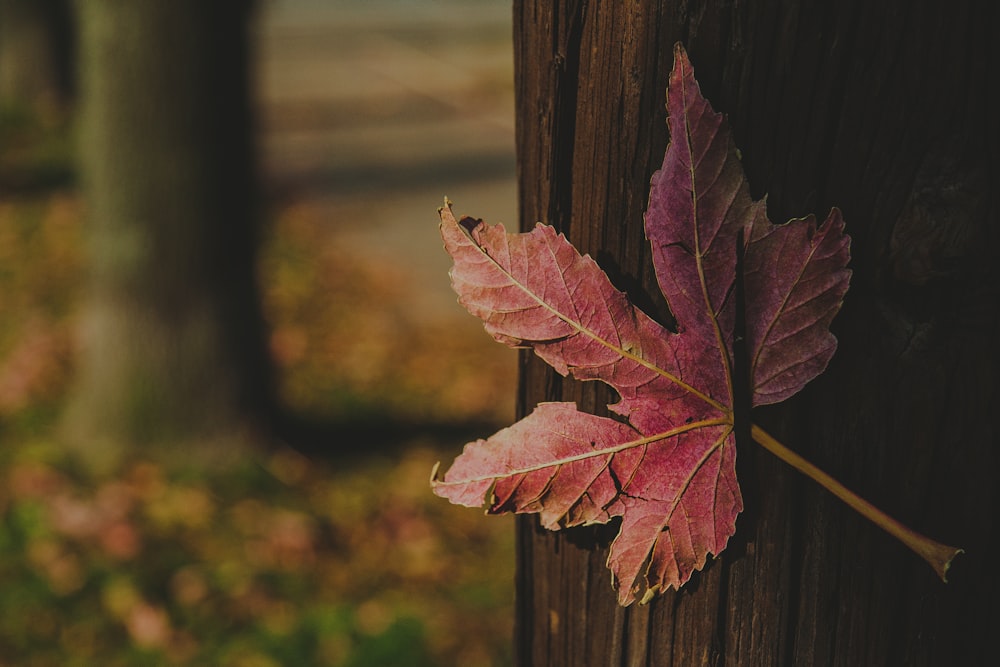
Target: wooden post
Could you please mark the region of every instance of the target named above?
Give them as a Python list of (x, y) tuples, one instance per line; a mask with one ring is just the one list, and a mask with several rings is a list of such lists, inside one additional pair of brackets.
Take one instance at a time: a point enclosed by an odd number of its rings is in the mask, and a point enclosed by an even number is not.
[[(795, 450), (912, 528), (968, 551), (955, 561), (948, 584), (941, 583), (924, 561), (752, 442), (739, 442), (738, 470), (747, 508), (727, 549), (680, 592), (671, 591), (647, 606), (617, 607), (605, 561), (615, 526), (547, 532), (531, 517), (519, 519), (516, 654), (519, 666), (638, 665), (973, 665), (993, 662), (999, 579), (994, 562), (998, 540), (1000, 437), (993, 418), (1000, 395), (1000, 347), (995, 343), (1000, 316), (999, 109), (993, 98), (1000, 58), (990, 38), (998, 19), (994, 5), (903, 0), (798, 3), (659, 0), (639, 3), (519, 0), (514, 9), (518, 166), (522, 230), (540, 220), (553, 224), (592, 257), (650, 314), (669, 324), (669, 313), (656, 287), (642, 226), (649, 185), (667, 142), (664, 96), (675, 41), (686, 44), (703, 91), (717, 109), (729, 115), (755, 198), (767, 194), (772, 221), (841, 207), (853, 240), (853, 284), (833, 328), (841, 344), (828, 371), (792, 400), (754, 416)], [(583, 409), (600, 412), (614, 397), (599, 384), (565, 381), (527, 353), (523, 356), (519, 403), (522, 415), (542, 400), (577, 400)]]

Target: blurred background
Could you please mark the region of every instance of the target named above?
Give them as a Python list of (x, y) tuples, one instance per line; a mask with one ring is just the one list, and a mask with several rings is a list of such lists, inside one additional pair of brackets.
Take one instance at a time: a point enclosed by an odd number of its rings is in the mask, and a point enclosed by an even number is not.
[(471, 665), (509, 665), (513, 594), (513, 532), (510, 520), (452, 506), (429, 492), (430, 468), (514, 418), (516, 354), (494, 343), (454, 300), (435, 212), (447, 194), (459, 212), (516, 225), (510, 6), (488, 0), (133, 0), (0, 0), (0, 591), (0, 666), (145, 665)]

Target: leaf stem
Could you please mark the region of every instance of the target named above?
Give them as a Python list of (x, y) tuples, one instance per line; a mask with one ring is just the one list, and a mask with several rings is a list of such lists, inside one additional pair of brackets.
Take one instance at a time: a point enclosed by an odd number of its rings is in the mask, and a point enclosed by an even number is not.
[(942, 581), (947, 581), (946, 574), (954, 557), (964, 550), (942, 544), (916, 532), (889, 516), (845, 487), (839, 482), (785, 446), (761, 428), (755, 424), (751, 427), (751, 435), (756, 442), (783, 461), (814, 480), (858, 512), (896, 538), (931, 565)]

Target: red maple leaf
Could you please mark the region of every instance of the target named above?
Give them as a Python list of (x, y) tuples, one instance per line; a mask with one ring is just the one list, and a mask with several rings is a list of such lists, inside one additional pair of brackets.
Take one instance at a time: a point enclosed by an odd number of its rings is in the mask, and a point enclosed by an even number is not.
[[(744, 318), (751, 400), (753, 406), (784, 401), (824, 370), (837, 345), (828, 328), (849, 286), (849, 242), (839, 210), (834, 209), (819, 227), (812, 216), (776, 226), (767, 219), (764, 201), (753, 202), (726, 120), (702, 96), (686, 53), (678, 44), (667, 93), (670, 140), (661, 169), (653, 175), (645, 222), (658, 283), (678, 324), (674, 333), (633, 306), (588, 255), (581, 256), (565, 237), (540, 223), (530, 233), (512, 234), (469, 217), (456, 221), (449, 204), (440, 210), (442, 237), (453, 260), (452, 283), (463, 306), (480, 318), (496, 340), (515, 347), (528, 347), (564, 376), (607, 382), (621, 398), (609, 407), (620, 419), (584, 414), (572, 403), (542, 403), (523, 420), (485, 440), (469, 443), (444, 476), (432, 475), (433, 492), (458, 504), (488, 507), (488, 512), (537, 512), (544, 527), (555, 529), (622, 518), (608, 560), (623, 606), (669, 587), (679, 587), (725, 547), (743, 505), (735, 470), (733, 355), (738, 257), (743, 253)], [(928, 541), (893, 521), (805, 462), (754, 425), (753, 438), (902, 538)], [(948, 564), (935, 564), (943, 578)]]

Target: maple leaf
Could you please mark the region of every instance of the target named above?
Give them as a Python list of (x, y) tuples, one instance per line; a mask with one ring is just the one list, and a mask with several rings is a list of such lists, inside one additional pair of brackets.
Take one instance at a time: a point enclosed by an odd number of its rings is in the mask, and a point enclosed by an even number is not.
[[(608, 407), (619, 419), (582, 413), (573, 403), (543, 403), (522, 420), (487, 439), (469, 443), (445, 475), (431, 474), (434, 493), (468, 507), (486, 505), (489, 513), (537, 513), (547, 529), (622, 520), (607, 561), (622, 605), (644, 600), (669, 587), (680, 588), (711, 556), (724, 550), (743, 504), (735, 470), (734, 392), (734, 352), (738, 257), (743, 253), (744, 322), (752, 406), (774, 403), (793, 395), (825, 369), (837, 346), (829, 328), (849, 285), (849, 241), (840, 212), (835, 208), (819, 226), (812, 216), (775, 226), (767, 219), (765, 201), (753, 202), (726, 120), (702, 96), (686, 53), (678, 44), (666, 96), (670, 141), (661, 167), (652, 178), (645, 223), (658, 284), (677, 322), (674, 333), (636, 308), (588, 255), (582, 255), (554, 228), (540, 223), (531, 232), (516, 234), (468, 217), (456, 221), (449, 202), (439, 211), (444, 246), (455, 262), (450, 275), (461, 304), (481, 319), (494, 339), (514, 347), (528, 347), (560, 373), (582, 380), (601, 380), (616, 390), (621, 399)], [(932, 542), (902, 526), (820, 472), (754, 424), (751, 433), (759, 443), (816, 480), (927, 558), (943, 577), (957, 549)]]

